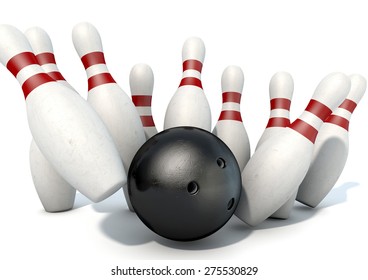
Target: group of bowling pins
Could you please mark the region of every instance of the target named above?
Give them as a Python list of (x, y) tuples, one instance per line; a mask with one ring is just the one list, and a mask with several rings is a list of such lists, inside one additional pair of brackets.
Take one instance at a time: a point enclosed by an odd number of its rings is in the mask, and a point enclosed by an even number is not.
[[(129, 209), (133, 211), (127, 188), (127, 172), (135, 154), (145, 141), (158, 132), (152, 116), (151, 106), (154, 78), (151, 68), (145, 64), (138, 64), (133, 67), (129, 78), (131, 94), (130, 98), (115, 81), (106, 66), (101, 39), (97, 30), (91, 23), (81, 22), (72, 29), (72, 41), (86, 71), (88, 83), (88, 100), (82, 98), (60, 73), (56, 64), (51, 41), (47, 33), (39, 27), (34, 27), (22, 32), (11, 25), (0, 25), (0, 59), (2, 64), (15, 76), (22, 88), (25, 97), (28, 122), (33, 137), (30, 148), (30, 164), (33, 181), (40, 199), (46, 211), (51, 212), (65, 211), (73, 208), (76, 190), (94, 202), (99, 202), (122, 188)], [(201, 38), (191, 37), (184, 42), (182, 51), (183, 71), (179, 86), (169, 102), (164, 119), (164, 129), (182, 126), (193, 126), (209, 131), (224, 141), (233, 153), (242, 173), (242, 192), (235, 215), (249, 225), (256, 226), (269, 217), (288, 219), (295, 200), (315, 208), (331, 190), (342, 172), (347, 159), (349, 146), (348, 131), (350, 117), (366, 90), (366, 80), (360, 75), (347, 76), (342, 73), (331, 73), (320, 82), (304, 112), (294, 121), (290, 122), (289, 113), (294, 87), (293, 79), (289, 73), (279, 72), (272, 77), (269, 84), (270, 114), (266, 127), (252, 155), (248, 136), (242, 120), (240, 107), (244, 78), (241, 68), (233, 65), (224, 70), (221, 78), (222, 94), (222, 109), (217, 122), (212, 130), (210, 107), (202, 86), (201, 73), (205, 55), (205, 46)]]

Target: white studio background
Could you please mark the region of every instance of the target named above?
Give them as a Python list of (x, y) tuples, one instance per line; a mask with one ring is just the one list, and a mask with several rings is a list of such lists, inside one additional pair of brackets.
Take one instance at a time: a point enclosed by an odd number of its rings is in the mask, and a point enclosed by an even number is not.
[[(188, 243), (172, 242), (159, 237), (148, 230), (133, 213), (128, 211), (121, 192), (96, 205), (77, 194), (75, 210), (56, 214), (45, 213), (34, 189), (29, 169), (28, 153), (31, 136), (28, 128), (23, 94), (15, 78), (1, 65), (0, 70), (0, 121), (2, 134), (0, 147), (1, 181), (0, 279), (112, 279), (110, 270), (115, 267), (145, 267), (170, 265), (174, 267), (202, 269), (206, 266), (259, 266), (259, 272), (253, 279), (364, 279), (368, 275), (363, 258), (368, 249), (368, 235), (366, 214), (368, 209), (368, 177), (365, 169), (368, 143), (366, 128), (368, 98), (364, 97), (353, 114), (350, 127), (350, 154), (344, 171), (333, 190), (317, 209), (309, 209), (297, 203), (290, 219), (286, 221), (268, 220), (256, 228), (250, 228), (234, 218), (218, 232), (206, 239)], [(221, 109), (221, 74), (225, 67), (231, 64), (239, 65), (244, 71), (245, 79), (241, 108), (243, 118), (253, 150), (267, 122), (269, 113), (268, 84), (271, 77), (276, 71), (288, 71), (293, 76), (295, 87), (291, 110), (291, 120), (295, 119), (303, 111), (320, 80), (331, 72), (359, 73), (368, 78), (368, 16), (365, 1), (350, 0), (338, 1), (192, 1), (142, 1), (93, 1), (56, 2), (36, 0), (30, 1), (13, 1), (1, 4), (1, 23), (11, 24), (24, 31), (29, 27), (38, 26), (46, 30), (52, 39), (56, 60), (62, 74), (83, 97), (87, 95), (86, 75), (72, 43), (71, 32), (74, 25), (81, 21), (88, 21), (96, 26), (102, 38), (107, 66), (117, 82), (129, 95), (129, 71), (135, 63), (144, 62), (152, 67), (155, 77), (152, 112), (157, 126), (161, 131), (166, 107), (181, 80), (181, 46), (188, 36), (200, 36), (206, 44), (206, 56), (202, 73), (203, 87), (211, 106), (214, 127)], [(124, 279), (143, 279), (138, 276)], [(234, 276), (225, 279), (241, 279)], [(182, 276), (177, 279), (191, 279)]]

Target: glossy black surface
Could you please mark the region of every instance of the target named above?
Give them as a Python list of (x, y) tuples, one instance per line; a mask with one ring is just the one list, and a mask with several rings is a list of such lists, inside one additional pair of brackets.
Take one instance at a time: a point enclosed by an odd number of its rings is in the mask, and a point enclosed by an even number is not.
[(241, 189), (241, 175), (238, 165), (234, 156), (227, 146), (218, 138), (211, 133), (197, 128), (187, 127), (179, 127), (166, 130), (149, 139), (135, 155), (128, 173), (128, 186), (131, 202), (135, 211), (144, 224), (158, 234), (169, 239), (185, 241), (200, 239), (213, 233), (222, 227), (231, 217), (238, 203)]

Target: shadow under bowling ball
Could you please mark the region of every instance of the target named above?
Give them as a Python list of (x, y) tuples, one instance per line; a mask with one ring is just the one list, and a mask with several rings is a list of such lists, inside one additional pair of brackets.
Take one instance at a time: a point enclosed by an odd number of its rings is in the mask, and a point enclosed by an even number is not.
[(241, 174), (236, 159), (226, 144), (213, 134), (202, 129), (191, 127), (176, 127), (165, 130), (149, 139), (138, 151), (131, 164), (128, 174), (128, 189), (132, 205), (137, 215), (146, 226), (159, 235), (169, 239), (180, 241), (187, 241), (200, 239), (210, 235), (220, 229), (232, 216), (238, 203), (241, 191)]

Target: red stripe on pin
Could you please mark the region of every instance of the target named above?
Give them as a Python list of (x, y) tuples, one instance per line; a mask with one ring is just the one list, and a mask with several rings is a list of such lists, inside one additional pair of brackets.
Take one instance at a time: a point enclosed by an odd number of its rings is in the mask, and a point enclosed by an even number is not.
[(56, 71), (52, 72), (47, 72), (48, 75), (53, 79), (57, 81), (64, 80), (65, 82), (65, 79), (60, 72)]
[(92, 52), (85, 55), (81, 58), (81, 60), (83, 64), (85, 69), (89, 68), (91, 66), (98, 64), (106, 64), (103, 52)]
[(222, 101), (223, 103), (230, 102), (239, 103), (240, 105), (241, 95), (239, 92), (223, 92), (222, 95)]
[(153, 119), (153, 117), (151, 116), (142, 116), (140, 117), (141, 119), (142, 125), (145, 127), (151, 127), (155, 126)]
[(105, 84), (112, 83), (116, 83), (110, 73), (102, 73), (93, 76), (88, 79), (88, 91), (89, 91), (98, 86)]
[(313, 114), (319, 118), (323, 121), (332, 113), (331, 109), (322, 103), (316, 100), (312, 99), (311, 99), (308, 105), (305, 110), (308, 111)]
[(41, 73), (34, 75), (29, 78), (22, 84), (22, 89), (24, 94), (25, 100), (31, 92), (36, 88), (41, 85), (50, 82), (54, 82), (54, 81), (48, 74), (44, 73)]
[(349, 130), (349, 121), (346, 119), (340, 116), (334, 115), (330, 115), (326, 120), (325, 122), (328, 123), (334, 124), (341, 127), (347, 131)]
[(350, 113), (354, 113), (353, 112), (355, 109), (357, 105), (358, 104), (353, 101), (348, 99), (345, 99), (343, 103), (338, 107), (341, 108), (342, 108), (350, 112)]
[(132, 100), (135, 106), (139, 107), (140, 106), (144, 107), (145, 106), (151, 106), (151, 104), (152, 96), (148, 95), (134, 95), (133, 97), (132, 95)]
[(179, 87), (188, 85), (192, 86), (196, 86), (201, 88), (202, 90), (202, 85), (201, 80), (197, 79), (199, 78), (191, 77), (186, 77), (182, 79), (180, 83)]
[(305, 137), (313, 143), (314, 143), (318, 133), (318, 132), (319, 131), (309, 124), (303, 121), (304, 120), (297, 119), (289, 126), (290, 128), (299, 133)]
[(49, 64), (56, 64), (56, 63), (55, 59), (54, 54), (48, 52), (46, 53), (41, 53), (37, 55), (36, 54), (36, 58), (38, 62), (40, 65)]
[(273, 117), (275, 118), (270, 118), (267, 124), (266, 128), (275, 127), (286, 127), (290, 125), (290, 120), (287, 118), (277, 117)]
[(270, 100), (270, 104), (271, 110), (277, 109), (281, 109), (290, 110), (291, 101), (289, 99), (285, 98), (274, 98)]
[(231, 120), (243, 122), (242, 121), (241, 115), (239, 111), (227, 110), (225, 110), (221, 112), (219, 117), (219, 121), (222, 120)]
[(202, 71), (202, 66), (203, 66), (202, 62), (192, 59), (190, 59), (183, 62), (183, 71), (190, 70), (196, 70), (200, 72)]
[(24, 67), (35, 64), (39, 65), (35, 56), (32, 52), (24, 52), (16, 55), (9, 60), (6, 66), (9, 71), (16, 77), (20, 70), (21, 71)]

